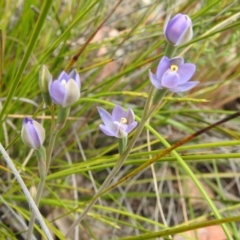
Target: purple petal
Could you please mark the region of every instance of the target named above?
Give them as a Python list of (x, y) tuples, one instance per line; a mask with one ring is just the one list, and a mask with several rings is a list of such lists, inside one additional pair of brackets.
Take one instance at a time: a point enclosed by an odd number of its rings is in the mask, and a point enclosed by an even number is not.
[(33, 121), (33, 123), (32, 123), (38, 136), (40, 144), (38, 147), (40, 147), (43, 143), (45, 139), (45, 130), (42, 125), (38, 122), (37, 121)]
[(66, 91), (65, 87), (62, 85), (60, 81), (56, 81), (52, 82), (49, 86), (49, 92), (52, 99), (56, 104), (61, 105), (63, 104)]
[(69, 78), (70, 78), (74, 79), (77, 84), (80, 90), (81, 83), (80, 78), (80, 77), (77, 71), (75, 69), (73, 70), (69, 73)]
[(112, 126), (113, 124), (112, 116), (104, 109), (100, 107), (97, 107), (99, 114), (103, 122), (106, 126)]
[(126, 114), (122, 107), (118, 105), (116, 105), (113, 110), (112, 113), (112, 119), (113, 123), (115, 121), (120, 122), (123, 117), (125, 118), (126, 116)]
[(161, 80), (162, 79), (158, 79), (156, 75), (154, 74), (149, 70), (149, 76), (150, 80), (155, 87), (159, 89), (162, 89)]
[(99, 127), (103, 133), (107, 135), (108, 136), (115, 136), (117, 131), (117, 125), (115, 131), (114, 130), (114, 129), (109, 128), (106, 126), (102, 124), (100, 125), (99, 126)]
[(127, 133), (129, 133), (135, 128), (137, 128), (135, 127), (139, 124), (135, 121), (131, 123), (126, 130)]
[(64, 71), (62, 71), (57, 80), (59, 81), (66, 80), (66, 82), (69, 78), (68, 74)]
[(26, 125), (26, 133), (28, 137), (28, 138), (32, 145), (34, 149), (38, 148), (41, 145), (40, 140), (36, 131), (32, 123), (30, 122), (29, 121)]
[(179, 38), (175, 45), (176, 46), (186, 43), (192, 39), (193, 35), (192, 22), (190, 18), (186, 15), (183, 16), (186, 18), (186, 27)]
[(130, 109), (127, 109), (126, 117), (129, 125), (130, 124), (133, 122), (134, 122), (135, 118), (133, 110), (129, 108)]
[(195, 72), (196, 66), (194, 64), (190, 63), (185, 63), (187, 64), (183, 64), (179, 66), (178, 72), (180, 79), (180, 83), (178, 84), (182, 84), (185, 83), (190, 80), (193, 75)]
[(170, 59), (168, 57), (164, 56), (160, 61), (157, 68), (156, 74), (157, 78), (161, 80), (162, 78), (162, 77), (167, 70), (168, 68), (169, 70), (170, 64)]
[(170, 88), (170, 89), (174, 88), (178, 86), (180, 80), (179, 77), (178, 73), (174, 72), (170, 70), (168, 70), (164, 75), (162, 79), (162, 86), (166, 88)]
[(29, 147), (34, 149), (38, 149), (43, 143), (45, 138), (45, 131), (42, 125), (35, 121), (30, 118), (24, 118), (21, 132), (21, 136), (24, 143)]
[(175, 65), (179, 67), (180, 65), (184, 64), (184, 59), (181, 57), (175, 57), (171, 59), (170, 62), (170, 66)]
[(190, 81), (192, 82), (188, 82), (178, 86), (174, 88), (170, 89), (169, 90), (173, 92), (182, 92), (187, 91), (191, 89), (196, 86), (199, 82), (197, 81)]

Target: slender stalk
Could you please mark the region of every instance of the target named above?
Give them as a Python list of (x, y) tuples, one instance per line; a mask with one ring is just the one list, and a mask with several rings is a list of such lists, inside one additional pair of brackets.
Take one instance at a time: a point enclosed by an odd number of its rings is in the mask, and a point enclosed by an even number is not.
[[(37, 189), (37, 193), (35, 201), (36, 206), (37, 206), (38, 208), (39, 204), (42, 194), (43, 191), (46, 178), (40, 178), (40, 181)], [(33, 212), (32, 211), (29, 223), (27, 236), (27, 240), (31, 240), (32, 238), (32, 234), (35, 221), (36, 217), (36, 214)]]
[[(42, 193), (43, 191), (46, 178), (46, 154), (45, 149), (46, 148), (42, 147), (40, 149), (35, 151), (37, 159), (38, 159), (38, 169), (40, 177), (40, 181), (38, 186), (37, 193), (35, 200), (36, 205), (38, 208)], [(32, 234), (36, 217), (35, 213), (33, 211), (31, 214), (27, 236), (27, 240), (31, 240), (32, 238)]]
[(167, 43), (166, 49), (165, 50), (165, 54), (163, 55), (170, 57), (168, 58), (172, 58), (177, 50), (177, 47), (172, 46), (171, 44)]
[(46, 162), (46, 172), (48, 173), (51, 161), (52, 151), (53, 153), (53, 148), (55, 143), (56, 137), (58, 133), (60, 130), (60, 129), (58, 130), (53, 130), (55, 131), (51, 134), (48, 148)]
[(126, 149), (127, 147), (127, 142), (128, 138), (127, 137), (125, 138), (121, 138), (120, 137), (118, 146), (119, 152), (119, 154), (122, 155)]
[[(67, 117), (70, 111), (70, 108), (68, 108), (67, 110), (66, 108), (67, 115), (65, 115), (65, 117), (64, 121), (61, 115), (60, 117), (58, 113), (58, 120), (57, 118), (58, 123), (60, 118), (61, 120), (59, 124), (55, 125), (55, 118), (53, 108), (51, 111), (51, 131), (49, 143), (47, 151), (46, 160), (46, 174), (48, 173), (51, 161), (51, 158), (56, 138), (59, 132), (65, 125)], [(59, 111), (60, 113), (60, 108)]]
[[(92, 208), (101, 193), (109, 184), (113, 178), (117, 173), (120, 169), (125, 161), (128, 157), (137, 140), (141, 133), (143, 129), (145, 124), (150, 116), (152, 112), (153, 111), (150, 111), (154, 95), (155, 89), (152, 84), (149, 91), (149, 94), (146, 102), (144, 108), (141, 120), (132, 139), (131, 140), (125, 152), (121, 155), (120, 154), (120, 158), (116, 164), (113, 169), (99, 189), (98, 191), (92, 199), (88, 206), (86, 207), (79, 217), (72, 225), (69, 229), (65, 236), (67, 239), (71, 233), (74, 229), (83, 219)], [(165, 52), (167, 57), (168, 55), (169, 57), (175, 52), (176, 48), (173, 47), (168, 44), (168, 45)], [(158, 104), (157, 103), (158, 107), (161, 101), (160, 95), (159, 93)], [(163, 97), (166, 93), (165, 89), (163, 90)]]
[(107, 186), (109, 185), (113, 178), (118, 172), (129, 155), (138, 138), (142, 131), (147, 120), (147, 119), (144, 117), (148, 115), (148, 113), (151, 104), (154, 91), (154, 87), (152, 85), (150, 89), (149, 95), (145, 104), (141, 120), (138, 126), (134, 135), (125, 151), (120, 157), (113, 169), (105, 180), (103, 184), (101, 186), (98, 191), (92, 199), (88, 206), (86, 207), (79, 217), (71, 226), (65, 236), (67, 239), (72, 232), (75, 228), (84, 218), (91, 209), (96, 202), (98, 198), (102, 191), (104, 191)]
[(37, 219), (39, 222), (43, 231), (49, 240), (53, 240), (52, 236), (42, 217), (41, 213), (40, 213), (38, 208), (26, 186), (14, 164), (9, 156), (3, 147), (1, 143), (0, 144), (0, 152), (2, 153), (3, 157), (11, 170), (12, 171), (20, 186), (21, 187), (24, 194), (27, 199), (32, 210), (35, 214)]
[[(36, 156), (37, 154), (39, 164), (38, 166), (39, 170), (40, 180), (37, 191), (37, 195), (35, 200), (36, 206), (38, 206), (42, 195), (46, 179), (47, 174), (50, 166), (53, 149), (57, 135), (62, 128), (64, 127), (65, 123), (65, 122), (62, 118), (62, 116), (58, 117), (58, 121), (60, 119), (62, 120), (61, 122), (63, 123), (55, 125), (55, 118), (53, 109), (51, 109), (51, 114), (52, 118), (51, 125), (51, 131), (49, 143), (46, 156), (45, 155), (43, 160), (41, 153), (40, 155), (36, 150)], [(36, 215), (35, 215), (33, 211), (30, 218), (28, 233), (27, 238), (27, 240), (31, 240)], [(66, 109), (66, 113), (65, 117), (69, 114), (70, 108)]]

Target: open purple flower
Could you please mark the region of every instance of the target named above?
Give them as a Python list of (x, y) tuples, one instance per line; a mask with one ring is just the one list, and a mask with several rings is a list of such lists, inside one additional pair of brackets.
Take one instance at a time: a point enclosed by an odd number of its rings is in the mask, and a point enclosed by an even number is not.
[(113, 136), (117, 138), (123, 138), (127, 137), (128, 133), (129, 133), (137, 126), (137, 122), (135, 121), (135, 117), (133, 112), (132, 109), (129, 109), (125, 112), (120, 105), (116, 105), (112, 111), (112, 115), (108, 113), (104, 108), (98, 107), (98, 111), (102, 120), (104, 124), (100, 124), (99, 126), (103, 133), (109, 136)]
[(175, 46), (178, 46), (183, 44), (186, 43), (192, 39), (193, 33), (192, 26), (192, 22), (190, 18), (186, 15), (182, 14), (177, 14), (169, 21), (167, 20), (164, 27), (164, 35), (168, 42)]
[(79, 99), (80, 95), (80, 77), (76, 70), (72, 70), (69, 75), (64, 71), (59, 75), (58, 79), (54, 81), (49, 84), (49, 92), (52, 99), (55, 104), (59, 105), (64, 108), (69, 106), (73, 104)]
[(172, 92), (183, 92), (191, 89), (197, 85), (199, 81), (189, 81), (193, 75), (195, 71), (195, 65), (191, 63), (184, 63), (184, 59), (180, 57), (177, 57), (170, 59), (168, 57), (164, 56), (158, 65), (156, 73), (157, 74), (153, 74), (150, 70), (149, 72), (149, 76), (152, 83), (156, 88), (160, 89), (165, 88)]
[(37, 149), (41, 147), (45, 139), (45, 130), (41, 124), (34, 120), (30, 118), (24, 118), (22, 124), (21, 137), (23, 142), (29, 147), (35, 149)]

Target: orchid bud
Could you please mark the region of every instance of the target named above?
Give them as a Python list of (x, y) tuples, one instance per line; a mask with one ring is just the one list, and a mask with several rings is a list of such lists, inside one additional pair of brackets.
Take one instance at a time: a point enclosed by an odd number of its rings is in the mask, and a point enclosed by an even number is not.
[(54, 103), (64, 108), (71, 106), (73, 104), (79, 99), (80, 95), (80, 77), (76, 70), (72, 70), (69, 75), (64, 71), (59, 75), (58, 79), (54, 81), (49, 84), (49, 92), (52, 99)]
[(42, 66), (39, 72), (39, 85), (41, 92), (47, 93), (48, 91), (48, 87), (52, 80), (52, 76), (49, 71), (46, 65), (42, 65)]
[(49, 71), (47, 67), (44, 65), (43, 65), (40, 70), (39, 73), (39, 84), (40, 90), (42, 94), (42, 97), (45, 102), (47, 105), (51, 105), (51, 98), (49, 94), (49, 90), (48, 87), (49, 85), (52, 81), (52, 76)]
[(30, 118), (24, 118), (22, 124), (21, 137), (24, 144), (31, 148), (35, 149), (35, 150), (40, 148), (42, 145), (45, 139), (45, 130), (41, 124), (34, 120)]
[(176, 14), (170, 21), (166, 21), (164, 28), (164, 33), (165, 37), (169, 43), (175, 46), (178, 46), (186, 43), (191, 40), (193, 36), (192, 23), (191, 19), (186, 15), (182, 14)]

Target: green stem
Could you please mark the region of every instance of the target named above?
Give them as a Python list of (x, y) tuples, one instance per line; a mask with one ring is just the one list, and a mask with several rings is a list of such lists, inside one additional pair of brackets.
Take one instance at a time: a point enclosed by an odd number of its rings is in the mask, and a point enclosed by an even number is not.
[(47, 152), (46, 165), (46, 172), (48, 173), (51, 161), (52, 151), (53, 153), (53, 148), (55, 143), (56, 137), (58, 133), (60, 130), (60, 129), (58, 130), (54, 130), (50, 137), (49, 144)]
[[(52, 122), (51, 120), (51, 131), (48, 149), (47, 148), (47, 153), (44, 158), (42, 157), (43, 153), (39, 151), (35, 151), (38, 159), (38, 166), (40, 178), (40, 181), (38, 186), (36, 198), (35, 200), (36, 206), (38, 206), (42, 195), (46, 179), (47, 173), (48, 173), (51, 161), (51, 158), (55, 142), (57, 135), (61, 129), (65, 126), (66, 119), (69, 113), (70, 109), (70, 108), (61, 111), (61, 113), (65, 112), (63, 113), (65, 114), (59, 114), (58, 117), (58, 123), (55, 127), (55, 120), (54, 111), (55, 110), (51, 109)], [(34, 212), (32, 212), (30, 219), (28, 232), (27, 236), (27, 240), (31, 240), (35, 219), (36, 217)], [(65, 119), (65, 121), (62, 116), (63, 116), (64, 115)], [(60, 112), (60, 108), (59, 111)]]
[(59, 107), (58, 112), (57, 124), (61, 125), (61, 124), (65, 125), (66, 120), (69, 115), (71, 107), (67, 107), (65, 108)]
[(157, 90), (154, 96), (152, 106), (148, 113), (150, 115), (159, 107), (162, 101), (163, 97), (167, 94), (168, 90), (169, 89), (157, 89)]
[[(36, 150), (35, 151), (38, 163), (38, 168), (40, 179), (39, 186), (38, 184), (37, 194), (34, 200), (37, 207), (38, 207), (42, 194), (46, 178), (46, 151), (44, 147), (42, 145), (42, 147)], [(31, 215), (28, 228), (27, 236), (27, 240), (31, 240), (32, 238), (32, 234), (35, 221), (36, 217), (36, 215), (33, 211), (31, 214)]]
[(168, 43), (166, 48), (165, 51), (164, 55), (170, 58), (172, 58), (174, 55), (177, 49), (177, 47), (175, 47), (172, 45)]
[[(86, 207), (79, 217), (71, 226), (65, 236), (67, 239), (72, 232), (75, 228), (83, 219), (89, 211), (90, 211), (97, 200), (99, 196), (109, 184), (113, 178), (118, 172), (128, 157), (130, 153), (141, 133), (144, 127), (144, 126), (152, 112), (150, 107), (152, 103), (154, 93), (155, 89), (154, 89), (153, 85), (151, 85), (148, 97), (146, 102), (144, 108), (141, 120), (132, 139), (131, 140), (125, 152), (121, 155), (120, 154), (120, 158), (116, 164), (113, 169), (99, 189), (98, 191), (92, 199), (88, 206)], [(171, 56), (174, 52), (176, 49), (175, 47), (168, 45), (166, 52), (166, 56), (172, 57)], [(160, 97), (159, 98), (158, 97), (159, 103), (154, 105), (159, 106), (160, 102)], [(165, 95), (165, 90), (163, 95)], [(154, 109), (155, 111), (155, 106)]]
[[(46, 178), (46, 152), (44, 147), (39, 148), (41, 149), (35, 150), (35, 152), (38, 162), (38, 168), (40, 179), (39, 185), (38, 186), (36, 198), (34, 199), (35, 201), (36, 206), (38, 207), (42, 194), (43, 191)], [(32, 211), (29, 223), (28, 231), (27, 236), (27, 240), (31, 240), (32, 238), (32, 234), (35, 221), (36, 217), (35, 213)]]
[(119, 150), (119, 154), (122, 155), (126, 149), (127, 148), (127, 144), (128, 138), (127, 137), (125, 138), (119, 138), (119, 142), (118, 146)]
[(105, 180), (103, 184), (101, 186), (98, 191), (92, 199), (88, 206), (86, 207), (79, 217), (71, 226), (65, 236), (67, 239), (72, 232), (75, 228), (84, 218), (91, 209), (96, 202), (98, 198), (98, 197), (105, 189), (110, 183), (114, 177), (118, 172), (122, 166), (129, 155), (132, 149), (140, 135), (143, 129), (145, 124), (148, 119), (144, 116), (147, 116), (150, 109), (151, 104), (154, 91), (154, 87), (152, 85), (149, 92), (149, 95), (145, 104), (141, 120), (138, 126), (134, 135), (125, 151), (120, 157), (113, 169)]
[[(68, 116), (70, 111), (70, 108), (66, 108), (63, 112), (61, 108), (59, 108), (57, 123), (59, 124), (55, 125), (55, 118), (54, 111), (55, 110), (51, 109), (51, 131), (49, 143), (47, 151), (46, 162), (46, 173), (48, 173), (51, 161), (51, 158), (55, 142), (57, 136), (60, 130), (64, 127)], [(64, 120), (63, 118), (64, 115)]]
[[(38, 208), (39, 204), (41, 198), (45, 183), (46, 178), (40, 178), (40, 181), (37, 189), (37, 193), (35, 201), (36, 206), (37, 206)], [(32, 238), (32, 234), (35, 221), (36, 217), (35, 213), (32, 211), (29, 223), (27, 236), (27, 240), (31, 240)]]

